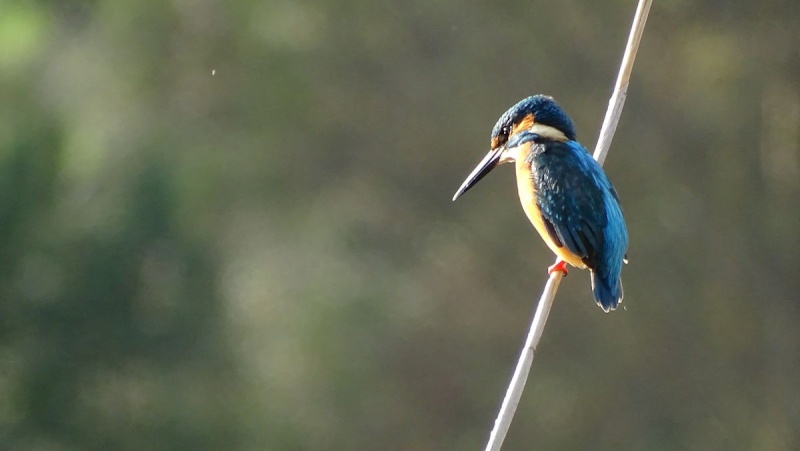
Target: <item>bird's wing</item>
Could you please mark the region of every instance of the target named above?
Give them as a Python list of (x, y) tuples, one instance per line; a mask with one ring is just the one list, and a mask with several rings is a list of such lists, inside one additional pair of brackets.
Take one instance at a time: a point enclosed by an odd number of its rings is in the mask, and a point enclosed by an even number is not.
[(600, 167), (577, 142), (550, 143), (544, 152), (537, 156), (532, 163), (536, 165), (532, 181), (536, 195), (536, 201), (546, 229), (551, 239), (560, 247), (564, 247), (577, 256), (590, 268), (594, 268), (596, 255), (603, 248), (605, 239), (604, 230), (608, 222), (608, 217), (606, 213), (607, 197), (613, 196), (608, 182)]

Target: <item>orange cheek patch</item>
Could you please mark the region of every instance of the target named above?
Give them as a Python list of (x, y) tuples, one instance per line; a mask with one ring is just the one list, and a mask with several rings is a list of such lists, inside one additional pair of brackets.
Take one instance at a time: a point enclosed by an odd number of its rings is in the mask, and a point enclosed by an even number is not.
[(500, 137), (498, 136), (496, 136), (491, 139), (491, 144), (490, 142), (491, 149), (495, 149), (501, 145)]
[(533, 126), (535, 123), (535, 118), (533, 113), (526, 115), (523, 119), (513, 126), (512, 130), (510, 135), (513, 135), (521, 131), (526, 130)]

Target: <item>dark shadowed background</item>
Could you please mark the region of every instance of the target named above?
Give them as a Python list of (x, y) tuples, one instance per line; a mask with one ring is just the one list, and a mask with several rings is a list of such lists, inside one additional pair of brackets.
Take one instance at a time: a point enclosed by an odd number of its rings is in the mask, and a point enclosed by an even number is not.
[[(500, 168), (456, 204), (449, 199), (488, 148), (488, 133), (500, 113), (531, 93), (553, 94), (574, 118), (581, 142), (593, 149), (637, 1), (590, 1), (181, 0), (3, 1), (0, 5), (0, 450), (476, 450), (485, 443), (553, 258), (521, 212), (511, 168)], [(605, 166), (622, 199), (631, 237), (623, 309), (604, 315), (591, 298), (588, 273), (575, 270), (562, 284), (505, 449), (707, 449), (800, 450), (800, 2), (655, 1), (621, 122)]]

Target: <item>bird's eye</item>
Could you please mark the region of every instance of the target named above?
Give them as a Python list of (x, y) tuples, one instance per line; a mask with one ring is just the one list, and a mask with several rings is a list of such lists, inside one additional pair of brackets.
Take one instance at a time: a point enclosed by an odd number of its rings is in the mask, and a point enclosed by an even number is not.
[(502, 126), (495, 136), (493, 133), (491, 144), (493, 150), (504, 144), (508, 141), (509, 135), (508, 137), (510, 126)]

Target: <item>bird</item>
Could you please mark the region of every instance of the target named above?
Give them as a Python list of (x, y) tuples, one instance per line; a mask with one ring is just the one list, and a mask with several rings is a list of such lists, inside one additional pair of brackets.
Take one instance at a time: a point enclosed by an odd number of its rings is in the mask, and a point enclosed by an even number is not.
[(491, 132), (489, 152), (469, 175), (456, 192), (453, 201), (459, 198), (496, 167), (505, 163), (515, 163), (518, 193), (523, 210), (548, 247), (558, 256), (557, 262), (548, 268), (549, 274), (557, 271), (568, 274), (567, 265), (590, 271), (593, 296), (599, 306), (606, 312), (614, 310), (624, 298), (621, 277), (623, 263), (627, 263), (628, 233), (618, 195), (600, 165), (577, 140), (574, 124), (562, 107), (550, 96), (539, 94), (523, 99), (506, 111), (497, 121)]

